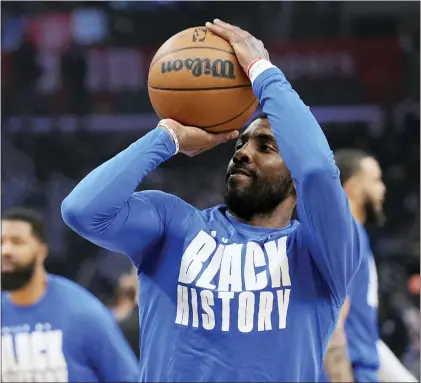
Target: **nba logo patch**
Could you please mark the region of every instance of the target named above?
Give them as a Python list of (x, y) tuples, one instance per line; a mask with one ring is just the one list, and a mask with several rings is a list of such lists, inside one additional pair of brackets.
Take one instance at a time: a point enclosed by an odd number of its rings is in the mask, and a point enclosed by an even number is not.
[(207, 28), (195, 28), (193, 34), (193, 36), (192, 41), (195, 42), (205, 42), (203, 41), (207, 38), (206, 37), (208, 30)]

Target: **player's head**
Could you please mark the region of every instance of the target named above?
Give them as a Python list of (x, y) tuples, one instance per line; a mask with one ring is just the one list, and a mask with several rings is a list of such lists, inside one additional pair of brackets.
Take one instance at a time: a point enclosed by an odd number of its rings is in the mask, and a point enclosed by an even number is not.
[(44, 261), (47, 254), (47, 248), (43, 220), (41, 216), (36, 212), (30, 209), (22, 208), (14, 208), (2, 214), (1, 251), (2, 260), (1, 269), (1, 290), (12, 291), (18, 290), (26, 285), (32, 278), (36, 269), (43, 266)]
[(363, 151), (355, 149), (342, 149), (335, 152), (335, 160), (337, 165), (341, 172), (340, 176), (342, 184), (350, 199), (364, 208), (368, 220), (375, 220), (377, 224), (383, 224), (385, 220), (385, 216), (383, 210), (383, 205), (386, 189), (382, 179), (382, 172), (379, 163), (374, 157)]
[(255, 216), (271, 215), (277, 206), (287, 198), (295, 195), (295, 189), (291, 175), (282, 158), (273, 135), (267, 115), (261, 114), (253, 120), (244, 132), (239, 137), (237, 141), (234, 154), (228, 166), (226, 178), (226, 185), (224, 198), (229, 211), (246, 221)]

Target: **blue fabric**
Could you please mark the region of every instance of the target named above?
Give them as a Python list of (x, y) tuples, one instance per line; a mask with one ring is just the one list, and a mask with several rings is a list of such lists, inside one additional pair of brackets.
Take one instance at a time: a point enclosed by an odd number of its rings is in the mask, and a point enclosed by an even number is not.
[(282, 229), (271, 229), (248, 226), (231, 217), (225, 206), (217, 206), (201, 212), (175, 196), (157, 191), (133, 192), (144, 177), (174, 154), (175, 146), (169, 134), (162, 128), (155, 129), (113, 158), (97, 168), (81, 181), (63, 203), (62, 212), (65, 222), (83, 237), (110, 250), (126, 254), (138, 269), (140, 288), (141, 358), (141, 382), (217, 382), (237, 381), (282, 382), (317, 381), (322, 371), (322, 362), (327, 343), (335, 327), (349, 284), (360, 263), (356, 229), (331, 151), (320, 127), (308, 108), (293, 90), (279, 69), (275, 68), (264, 72), (254, 82), (253, 89), (269, 119), (282, 156), (296, 183), (300, 223), (294, 222)]
[(46, 293), (38, 302), (29, 306), (16, 306), (9, 300), (8, 293), (2, 292), (2, 376), (5, 381), (31, 382), (36, 381), (77, 382), (136, 382), (139, 378), (139, 370), (135, 356), (119, 329), (109, 310), (96, 298), (83, 288), (71, 281), (55, 275), (49, 275)]

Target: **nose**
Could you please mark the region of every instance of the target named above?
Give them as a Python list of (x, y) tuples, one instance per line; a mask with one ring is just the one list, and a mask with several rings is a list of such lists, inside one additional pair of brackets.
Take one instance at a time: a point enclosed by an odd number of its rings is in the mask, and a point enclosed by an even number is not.
[(384, 197), (387, 192), (387, 189), (385, 184), (383, 183), (382, 182), (381, 193), (382, 197)]
[(248, 163), (248, 165), (251, 161), (251, 156), (250, 147), (249, 143), (245, 143), (241, 148), (236, 151), (233, 157), (233, 161), (235, 164), (244, 163)]
[(12, 254), (12, 246), (10, 242), (8, 241), (2, 241), (1, 250), (1, 257), (3, 258), (9, 256)]

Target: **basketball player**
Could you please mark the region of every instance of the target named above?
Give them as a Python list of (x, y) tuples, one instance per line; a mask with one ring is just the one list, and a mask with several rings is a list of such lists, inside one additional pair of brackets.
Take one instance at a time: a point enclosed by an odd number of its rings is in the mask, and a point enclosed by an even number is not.
[(42, 219), (36, 212), (22, 208), (16, 208), (4, 213), (2, 217), (1, 247), (2, 265), (1, 277), (2, 297), (2, 382), (9, 382), (136, 382), (139, 374), (135, 356), (122, 335), (111, 314), (95, 297), (78, 285), (64, 278), (46, 273), (44, 262), (48, 252)]
[[(335, 154), (336, 163), (340, 170), (342, 184), (348, 196), (352, 213), (358, 224), (358, 228), (360, 232), (361, 242), (362, 262), (349, 288), (350, 306), (343, 327), (338, 327), (330, 342), (337, 345), (340, 339), (344, 339), (345, 333), (348, 344), (348, 352), (355, 382), (417, 382), (416, 378), (407, 370), (379, 338), (378, 327), (378, 288), (376, 267), (369, 240), (363, 225), (372, 220), (379, 225), (384, 224), (385, 218), (383, 210), (383, 203), (386, 189), (382, 179), (382, 172), (377, 160), (363, 151), (352, 149), (340, 149)], [(325, 362), (325, 366), (331, 382), (347, 381), (348, 372), (346, 356), (346, 342), (341, 343), (342, 351), (336, 347), (335, 353), (327, 351)], [(346, 378), (340, 380), (341, 375)]]
[[(230, 42), (240, 63), (248, 75), (265, 114), (256, 119), (237, 140), (235, 152), (228, 166), (226, 181), (225, 204), (200, 211), (175, 196), (158, 191), (133, 192), (145, 176), (179, 151), (191, 157), (237, 136), (237, 132), (213, 134), (166, 119), (161, 121), (156, 128), (86, 176), (62, 203), (62, 214), (65, 222), (79, 234), (96, 244), (128, 256), (139, 270), (139, 300), (141, 323), (141, 381), (221, 381), (286, 382), (315, 381), (320, 377), (324, 352), (335, 327), (350, 282), (359, 266), (358, 235), (330, 148), (322, 131), (309, 109), (293, 90), (281, 71), (270, 63), (268, 54), (261, 42), (237, 27), (215, 20), (208, 28)], [(301, 222), (291, 221), (291, 214), (296, 203)]]

